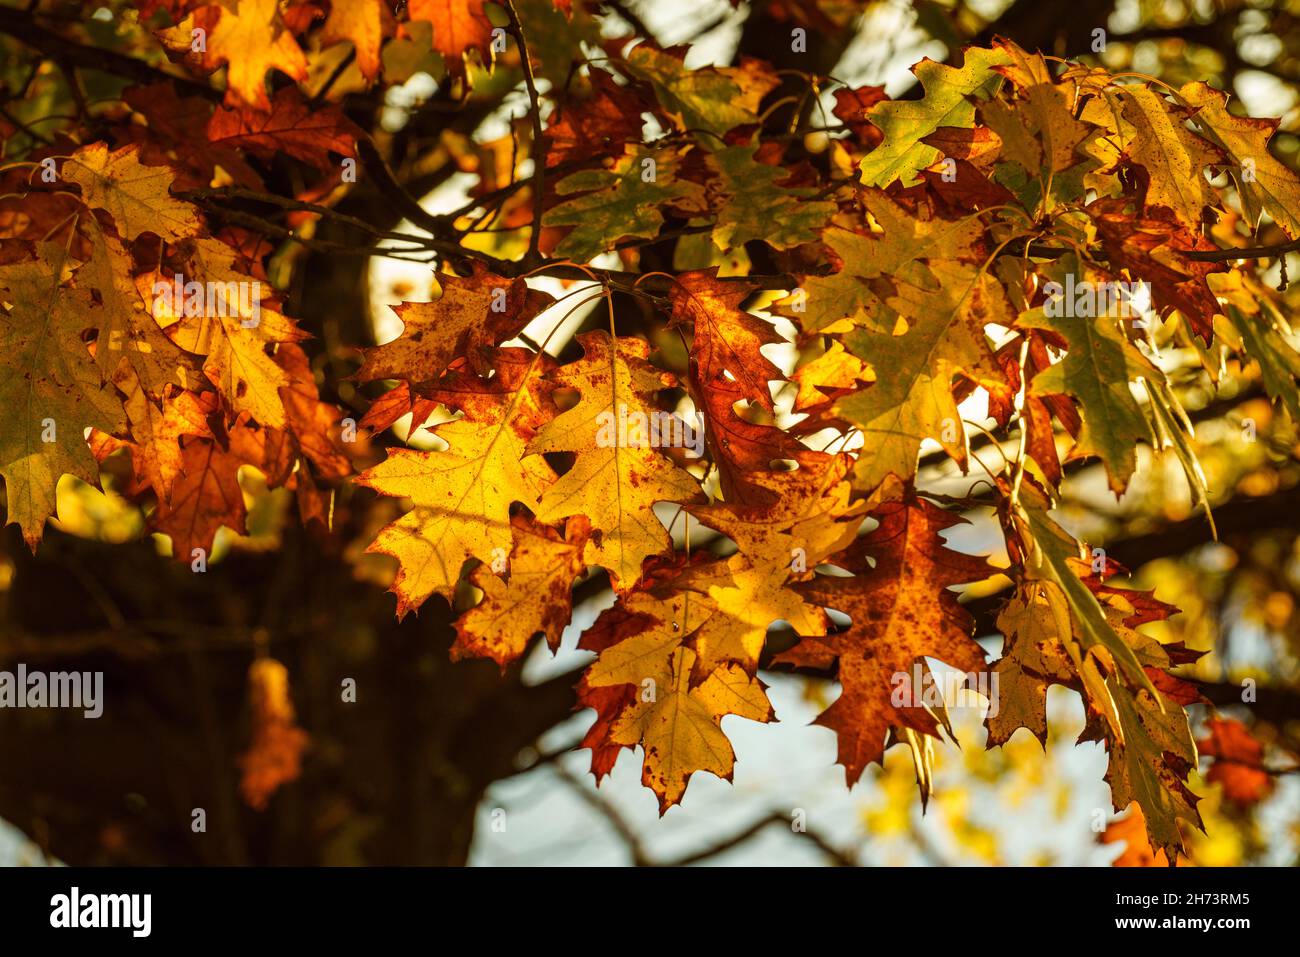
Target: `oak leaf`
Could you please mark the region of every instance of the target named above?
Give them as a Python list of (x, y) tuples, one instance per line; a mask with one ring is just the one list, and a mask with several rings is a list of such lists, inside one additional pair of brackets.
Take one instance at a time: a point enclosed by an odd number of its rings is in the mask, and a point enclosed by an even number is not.
[(558, 650), (562, 631), (568, 625), (572, 610), (572, 585), (584, 568), (583, 555), (591, 524), (581, 515), (567, 520), (563, 538), (549, 527), (516, 515), (512, 520), (513, 546), (504, 564), (505, 582), (493, 563), (479, 565), (470, 575), (470, 581), (485, 593), (481, 601), (456, 620), (457, 637), (451, 652), (453, 660), (471, 656), (492, 658), (503, 668), (521, 655), (535, 634), (543, 633), (552, 652)]
[[(658, 795), (661, 815), (683, 798), (690, 775), (702, 770), (731, 781), (735, 752), (720, 726), (723, 716), (735, 715), (764, 723), (773, 719), (763, 683), (736, 664), (723, 665), (698, 684), (690, 682), (695, 653), (681, 644), (684, 637), (713, 613), (706, 598), (678, 590), (663, 596), (640, 592), (629, 597), (618, 614), (605, 613), (583, 637), (580, 647), (603, 646), (598, 659), (586, 670), (581, 687), (596, 692), (626, 688), (630, 694), (610, 694), (596, 699), (609, 709), (596, 718), (606, 737), (596, 747), (642, 747), (644, 751), (642, 782)], [(611, 642), (602, 638), (603, 630), (619, 628), (619, 637)]]
[(880, 525), (830, 560), (856, 574), (849, 577), (820, 576), (794, 588), (807, 599), (850, 616), (848, 629), (819, 638), (804, 638), (792, 649), (777, 657), (777, 662), (825, 667), (837, 662), (842, 695), (818, 717), (816, 723), (836, 731), (839, 759), (851, 787), (868, 764), (881, 761), (890, 729), (899, 728), (937, 736), (940, 723), (919, 702), (922, 689), (913, 689), (917, 702), (894, 703), (898, 688), (911, 686), (912, 667), (925, 657), (935, 658), (970, 674), (986, 671), (984, 652), (971, 636), (973, 621), (958, 603), (951, 586), (985, 579), (992, 571), (983, 559), (945, 548), (940, 532), (964, 521), (921, 498), (908, 494), (882, 501), (873, 511)]
[[(199, 238), (190, 242), (184, 264), (182, 294), (170, 296), (170, 305), (156, 305), (157, 314), (174, 320), (169, 334), (184, 350), (204, 357), (203, 373), (219, 390), (235, 412), (248, 412), (262, 425), (283, 429), (288, 421), (280, 389), (290, 385), (290, 377), (270, 354), (278, 344), (302, 341), (307, 335), (273, 306), (270, 284), (239, 269), (238, 251), (217, 239)], [(165, 275), (158, 277), (164, 287), (173, 286)], [(194, 295), (187, 288), (192, 281), (197, 284)]]
[(420, 606), (431, 594), (439, 594), (451, 602), (464, 564), (471, 557), (490, 564), (497, 554), (508, 554), (512, 546), (510, 507), (514, 501), (534, 508), (555, 477), (543, 458), (528, 455), (528, 443), (535, 438), (539, 419), (535, 405), (527, 400), (537, 385), (530, 366), (465, 396), (466, 415), (436, 426), (433, 431), (449, 447), (440, 451), (391, 450), (388, 459), (358, 475), (354, 481), (387, 496), (409, 499), (413, 507), (401, 518), (382, 529), (367, 550), (392, 555), (400, 566), (391, 590), (397, 595), (399, 617)]
[(889, 328), (859, 328), (841, 337), (846, 349), (872, 366), (877, 380), (863, 390), (836, 400), (833, 411), (860, 431), (864, 439), (855, 470), (855, 481), (863, 490), (875, 489), (890, 473), (907, 478), (915, 473), (922, 440), (936, 439), (963, 468), (967, 459), (965, 435), (954, 391), (954, 378), (960, 375), (995, 392), (1010, 393), (1010, 387), (990, 347), (984, 329), (989, 323), (1010, 324), (1010, 305), (1001, 284), (987, 272), (950, 262), (935, 263), (930, 267), (941, 283), (938, 292), (928, 292), (902, 282), (882, 301), (911, 324), (901, 335)]
[(554, 370), (549, 377), (554, 384), (580, 392), (580, 402), (543, 426), (527, 445), (527, 455), (552, 452), (576, 452), (574, 465), (544, 492), (535, 509), (537, 520), (548, 523), (576, 515), (588, 515), (594, 531), (586, 551), (586, 562), (608, 568), (619, 591), (630, 589), (640, 577), (643, 560), (668, 549), (670, 536), (652, 507), (658, 502), (687, 503), (702, 499), (698, 481), (652, 445), (651, 427), (671, 420), (653, 403), (656, 393), (673, 385), (672, 375), (654, 368), (646, 360), (650, 350), (643, 340), (625, 337), (614, 340), (605, 331), (593, 331), (577, 337), (585, 352), (582, 359)]
[(882, 141), (860, 163), (860, 180), (868, 186), (885, 187), (897, 180), (907, 187), (919, 182), (919, 172), (940, 158), (939, 150), (920, 141), (942, 127), (970, 128), (975, 122), (975, 108), (970, 96), (988, 96), (1002, 80), (992, 68), (1010, 62), (1002, 49), (968, 48), (962, 68), (954, 68), (926, 58), (912, 69), (924, 91), (922, 99), (878, 102), (867, 111), (865, 118), (881, 131)]
[(561, 180), (555, 186), (556, 195), (574, 197), (547, 209), (542, 221), (544, 226), (573, 226), (554, 248), (554, 256), (585, 262), (625, 239), (655, 237), (664, 223), (663, 209), (669, 208), (681, 211), (702, 210), (704, 206), (704, 188), (676, 175), (680, 159), (672, 153), (629, 145), (608, 169), (579, 171)]
[(1021, 314), (1017, 321), (1024, 328), (1053, 330), (1065, 338), (1070, 349), (1061, 361), (1037, 373), (1030, 385), (1036, 394), (1069, 394), (1079, 401), (1082, 413), (1082, 428), (1073, 455), (1098, 455), (1105, 464), (1111, 487), (1117, 494), (1124, 490), (1136, 468), (1136, 443), (1153, 441), (1151, 429), (1128, 385), (1131, 379), (1157, 373), (1146, 358), (1124, 336), (1111, 317), (1082, 319), (1066, 316), (1050, 316), (1041, 308)]
[(110, 153), (105, 143), (93, 143), (77, 151), (64, 165), (63, 176), (67, 181), (78, 185), (88, 206), (105, 210), (111, 217), (120, 236), (126, 240), (134, 240), (143, 232), (151, 232), (166, 240), (174, 241), (199, 234), (201, 226), (193, 206), (169, 195), (174, 175), (166, 166), (144, 166), (138, 161), (139, 145), (129, 145)]
[(5, 308), (0, 314), (0, 358), (5, 370), (0, 376), (0, 404), (6, 420), (0, 431), (0, 474), (5, 480), (8, 523), (17, 523), (33, 551), (41, 537), (45, 520), (55, 513), (57, 480), (66, 473), (97, 485), (97, 468), (84, 436), (87, 427), (114, 434), (125, 428), (126, 420), (119, 397), (105, 380), (81, 337), (91, 320), (92, 300), (89, 291), (71, 286), (64, 275), (70, 265), (66, 250), (54, 243), (41, 244), (36, 260), (0, 266), (0, 296)]
[(316, 105), (309, 103), (295, 87), (285, 87), (277, 92), (266, 111), (243, 106), (235, 109), (220, 107), (214, 112), (207, 126), (207, 139), (217, 149), (244, 149), (255, 155), (270, 158), (281, 153), (296, 157), (322, 170), (331, 171), (336, 165), (330, 154), (346, 157), (355, 156), (355, 141), (364, 135), (337, 105)]
[(480, 267), (468, 278), (442, 274), (437, 277), (442, 291), (438, 299), (429, 303), (405, 302), (393, 308), (404, 324), (400, 336), (367, 352), (364, 363), (354, 376), (359, 382), (393, 379), (408, 383), (418, 394), (426, 395), (435, 388), (437, 380), (458, 357), (465, 356), (476, 371), (486, 371), (488, 350), (511, 338), (552, 301), (550, 296), (528, 287), (523, 281), (503, 278)]
[(179, 438), (181, 445), (179, 468), (166, 484), (170, 495), (161, 498), (150, 518), (150, 528), (170, 536), (174, 558), (188, 564), (198, 548), (210, 557), (216, 533), (223, 526), (238, 534), (245, 534), (247, 512), (243, 492), (238, 480), (240, 469), (246, 465), (264, 469), (267, 458), (267, 437), (265, 432), (240, 421), (223, 434)]
[(1273, 156), (1267, 145), (1278, 126), (1278, 121), (1236, 116), (1227, 110), (1227, 95), (1198, 80), (1181, 87), (1179, 95), (1193, 110), (1192, 120), (1205, 137), (1220, 148), (1235, 165), (1230, 168), (1244, 204), (1247, 219), (1253, 226), (1259, 224), (1261, 212), (1267, 212), (1291, 239), (1300, 239), (1300, 176)]
[(681, 57), (672, 51), (662, 51), (643, 43), (634, 48), (626, 60), (626, 66), (633, 75), (650, 83), (664, 111), (681, 130), (706, 130), (719, 136), (740, 125), (758, 122), (758, 108), (763, 97), (778, 84), (778, 78), (752, 64), (747, 68), (716, 67), (686, 68)]

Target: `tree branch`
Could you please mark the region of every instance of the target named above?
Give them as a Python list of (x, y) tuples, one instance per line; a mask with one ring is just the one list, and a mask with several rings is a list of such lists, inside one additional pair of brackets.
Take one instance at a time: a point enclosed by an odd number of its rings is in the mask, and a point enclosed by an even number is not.
[(530, 103), (530, 115), (533, 132), (532, 152), (534, 164), (533, 179), (533, 220), (528, 249), (525, 261), (530, 268), (539, 264), (540, 259), (539, 248), (544, 199), (545, 179), (545, 162), (540, 103), (524, 31), (513, 0), (503, 0), (509, 16), (512, 30), (518, 43), (525, 85)]
[(205, 83), (157, 69), (142, 61), (119, 53), (78, 44), (40, 26), (34, 20), (30, 13), (7, 7), (0, 7), (0, 32), (15, 37), (50, 60), (97, 70), (148, 84), (164, 81), (173, 83), (179, 88), (207, 99), (220, 100), (224, 94)]
[(1241, 259), (1253, 259), (1272, 258), (1292, 252), (1300, 251), (1300, 239), (1283, 243), (1261, 246), (1237, 248), (1209, 251), (1178, 251), (1183, 257), (1194, 261), (1209, 262), (1223, 262)]

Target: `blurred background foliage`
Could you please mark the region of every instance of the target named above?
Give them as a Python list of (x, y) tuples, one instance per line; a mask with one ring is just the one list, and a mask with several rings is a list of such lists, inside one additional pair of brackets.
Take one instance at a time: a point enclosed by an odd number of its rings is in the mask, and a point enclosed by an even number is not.
[[(907, 749), (898, 748), (851, 793), (844, 791), (829, 732), (804, 726), (835, 685), (790, 677), (772, 678), (781, 734), (752, 738), (737, 730), (737, 783), (701, 782), (662, 823), (628, 760), (598, 793), (572, 748), (588, 719), (570, 715), (576, 634), (608, 598), (586, 594), (558, 659), (534, 660), (499, 677), (490, 662), (448, 663), (449, 618), (438, 609), (394, 623), (384, 559), (359, 553), (397, 505), (384, 501), (339, 510), (335, 546), (312, 537), (287, 518), (289, 502), (246, 469), (250, 536), (225, 535), (204, 578), (165, 560), (133, 507), (115, 494), (111, 460), (102, 492), (66, 476), (60, 488), (60, 528), (33, 558), (10, 527), (0, 538), (0, 662), (100, 670), (132, 696), (95, 723), (46, 712), (0, 716), (0, 813), (22, 833), (8, 844), (9, 860), (144, 863), (462, 863), (691, 862), (929, 864), (1144, 864), (1141, 833), (1110, 813), (1099, 748), (1074, 745), (1083, 711), (1073, 694), (1054, 688), (1047, 749), (1021, 731), (1004, 748), (984, 751), (979, 701), (950, 703), (960, 745), (936, 744), (934, 793), (923, 813)], [(1225, 363), (1216, 387), (1195, 344), (1154, 328), (1151, 340), (1192, 417), (1219, 533), (1216, 542), (1173, 457), (1145, 458), (1128, 493), (1116, 502), (1098, 464), (1074, 466), (1063, 491), (1062, 521), (1132, 570), (1135, 583), (1183, 610), (1151, 630), (1207, 654), (1182, 673), (1201, 682), (1220, 717), (1241, 720), (1263, 745), (1267, 782), (1243, 795), (1207, 773), (1194, 782), (1208, 833), (1194, 837), (1189, 864), (1296, 864), (1300, 835), (1300, 703), (1300, 441), (1295, 420), (1267, 401), (1260, 368)], [(883, 84), (894, 97), (914, 93), (910, 64), (1004, 35), (1023, 47), (1180, 83), (1198, 79), (1234, 93), (1244, 113), (1281, 117), (1274, 151), (1294, 167), (1300, 148), (1300, 9), (1293, 0), (1026, 0), (851, 2), (847, 0), (626, 0), (592, 5), (600, 17), (557, 23), (548, 43), (642, 31), (665, 45), (692, 42), (691, 66), (758, 56), (788, 67), (791, 19), (821, 23), (799, 68), (820, 71), (848, 85)], [(383, 142), (430, 208), (460, 206), (466, 175), (490, 177), (512, 162), (509, 117), (521, 113), (518, 59), (473, 75), (472, 90), (450, 89), (436, 56), (416, 38), (385, 47), (385, 74), (406, 80), (377, 104), (336, 48), (308, 55), (315, 85), (337, 74), (329, 95)], [(343, 403), (363, 403), (345, 376), (353, 361), (338, 343), (387, 336), (381, 304), (429, 294), (428, 270), (377, 259), (365, 266), (286, 245), (272, 260), (272, 277), (321, 342), (313, 361)], [(7, 156), (20, 155), (39, 137), (54, 140), (131, 81), (100, 71), (29, 70), (22, 42), (0, 27), (0, 114)], [(259, 813), (240, 801), (238, 758), (252, 733), (246, 674), (253, 651), (267, 648), (290, 669), (298, 721), (312, 736), (302, 775)], [(40, 3), (43, 22), (60, 24), (83, 45), (138, 55), (128, 5)], [(921, 474), (923, 487), (963, 495), (972, 485), (935, 455)], [(976, 509), (958, 546), (978, 551), (993, 517)], [(518, 234), (485, 230), (480, 240), (500, 255), (517, 253)], [(338, 703), (338, 675), (357, 678), (357, 704)], [(190, 833), (189, 809), (208, 808), (209, 834)], [(985, 633), (991, 630), (993, 601), (972, 594)], [(357, 216), (382, 217), (362, 194), (346, 208)], [(1204, 738), (1209, 707), (1194, 706), (1194, 733)], [(1300, 284), (1284, 290), (1288, 319), (1300, 297)], [(994, 438), (973, 443), (979, 457), (996, 456)], [(792, 808), (806, 812), (807, 828), (790, 828)], [(1254, 701), (1242, 703), (1242, 682), (1253, 682)], [(1276, 266), (1262, 281), (1285, 284)]]

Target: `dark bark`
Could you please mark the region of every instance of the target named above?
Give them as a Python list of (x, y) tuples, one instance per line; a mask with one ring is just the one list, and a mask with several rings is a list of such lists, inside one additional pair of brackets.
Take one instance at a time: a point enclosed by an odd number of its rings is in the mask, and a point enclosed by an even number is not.
[[(62, 710), (0, 710), (0, 815), (21, 828), (53, 856), (69, 862), (170, 864), (463, 863), (469, 848), (475, 807), (488, 784), (513, 772), (516, 754), (570, 711), (573, 695), (567, 679), (532, 688), (520, 685), (517, 669), (502, 676), (491, 662), (449, 662), (450, 616), (437, 598), (398, 624), (391, 596), (364, 580), (324, 541), (291, 531), (278, 552), (236, 554), (199, 574), (155, 554), (150, 542), (106, 546), (49, 532), (37, 558), (29, 556), (10, 528), (4, 539), (16, 566), (0, 624), (0, 668), (103, 671), (105, 706), (99, 720)], [(248, 731), (246, 672), (259, 642), (289, 669), (300, 724), (313, 736), (300, 779), (283, 787), (263, 813), (250, 810), (239, 797), (237, 755), (246, 747)], [(192, 809), (206, 809), (207, 833), (191, 832)], [(357, 682), (357, 702), (343, 702), (340, 683), (347, 677)]]

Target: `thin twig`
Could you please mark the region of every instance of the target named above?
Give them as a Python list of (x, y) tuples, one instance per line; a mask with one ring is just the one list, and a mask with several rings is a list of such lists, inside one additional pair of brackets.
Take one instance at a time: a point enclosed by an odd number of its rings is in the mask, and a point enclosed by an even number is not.
[(1283, 243), (1261, 246), (1208, 251), (1178, 251), (1183, 257), (1194, 261), (1209, 262), (1222, 262), (1240, 259), (1257, 259), (1277, 257), (1291, 252), (1300, 251), (1300, 238)]
[(356, 60), (356, 50), (355, 45), (340, 62), (322, 86), (308, 103), (314, 109), (322, 103), (330, 90), (346, 70)]
[(587, 787), (585, 782), (574, 775), (560, 762), (556, 762), (551, 767), (560, 779), (566, 783), (581, 799), (605, 818), (612, 828), (628, 847), (634, 866), (649, 866), (651, 863), (645, 852), (639, 837), (613, 805), (606, 801), (598, 794)]
[(513, 0), (505, 0), (505, 6), (509, 16), (512, 30), (518, 43), (525, 85), (530, 103), (530, 112), (533, 134), (532, 152), (534, 161), (533, 182), (533, 219), (528, 252), (524, 261), (530, 269), (540, 262), (539, 248), (545, 184), (545, 162), (540, 103), (524, 31)]

